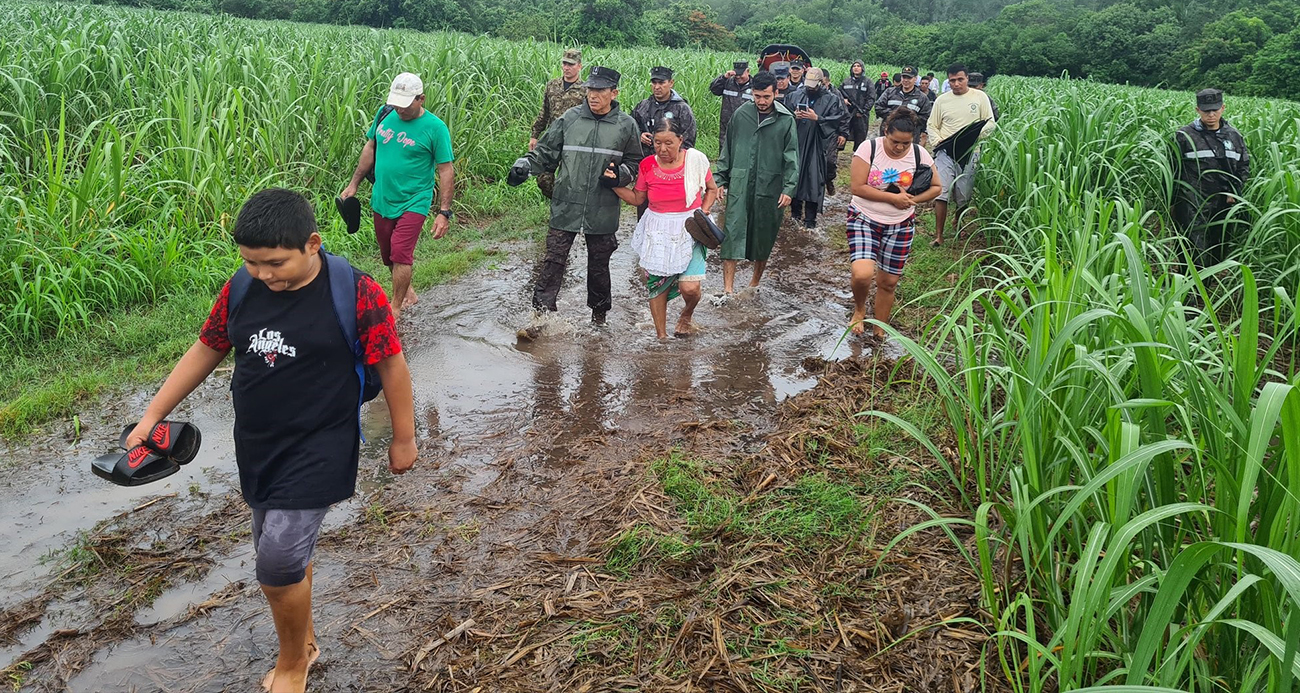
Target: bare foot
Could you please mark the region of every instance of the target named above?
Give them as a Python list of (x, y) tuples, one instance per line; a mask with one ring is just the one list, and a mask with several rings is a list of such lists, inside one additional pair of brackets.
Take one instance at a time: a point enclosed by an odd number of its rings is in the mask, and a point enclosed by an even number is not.
[(417, 294), (412, 290), (408, 290), (406, 296), (402, 304), (402, 309), (408, 308), (418, 303), (419, 299)]
[(873, 336), (880, 340), (884, 340), (886, 337), (886, 333), (883, 329), (879, 327), (875, 327), (873, 330)]
[(692, 321), (685, 319), (680, 319), (674, 329), (674, 337), (679, 338), (689, 338), (694, 332)]
[(865, 333), (866, 326), (865, 321), (865, 311), (855, 311), (851, 318), (850, 323), (852, 334), (861, 335)]
[(306, 681), (312, 665), (317, 661), (321, 653), (315, 643), (308, 643), (308, 653), (305, 665), (300, 671), (287, 670), (281, 670), (279, 665), (267, 673), (262, 682), (262, 689), (268, 693), (305, 693), (306, 687)]

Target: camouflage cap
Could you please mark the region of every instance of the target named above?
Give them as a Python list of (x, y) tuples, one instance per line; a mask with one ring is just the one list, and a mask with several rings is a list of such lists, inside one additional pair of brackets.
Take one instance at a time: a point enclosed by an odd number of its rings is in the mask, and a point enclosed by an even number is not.
[(577, 49), (568, 49), (563, 52), (562, 62), (568, 64), (581, 64), (581, 51)]

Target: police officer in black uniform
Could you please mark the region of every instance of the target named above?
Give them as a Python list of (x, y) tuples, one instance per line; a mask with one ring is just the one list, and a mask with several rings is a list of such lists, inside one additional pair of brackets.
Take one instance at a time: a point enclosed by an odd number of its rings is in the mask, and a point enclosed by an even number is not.
[(1223, 92), (1217, 89), (1205, 89), (1196, 94), (1198, 117), (1191, 123), (1180, 128), (1174, 135), (1173, 169), (1176, 177), (1172, 215), (1174, 224), (1189, 242), (1197, 264), (1202, 267), (1218, 263), (1225, 258), (1228, 245), (1239, 233), (1245, 222), (1231, 213), (1239, 202), (1250, 173), (1250, 160), (1245, 141), (1240, 133), (1224, 119)]
[(748, 101), (752, 102), (753, 98), (750, 80), (749, 66), (747, 61), (735, 61), (733, 65), (733, 69), (717, 77), (710, 85), (710, 90), (714, 95), (722, 97), (720, 120), (719, 142), (721, 148), (725, 140), (728, 125), (735, 110)]

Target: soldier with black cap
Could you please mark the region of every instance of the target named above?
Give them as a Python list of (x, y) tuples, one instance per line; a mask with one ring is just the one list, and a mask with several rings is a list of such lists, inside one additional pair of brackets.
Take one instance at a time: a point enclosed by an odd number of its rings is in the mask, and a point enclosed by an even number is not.
[(917, 71), (915, 67), (908, 66), (904, 68), (901, 74), (901, 85), (892, 87), (878, 96), (874, 106), (877, 115), (883, 122), (892, 112), (898, 108), (906, 107), (917, 115), (922, 124), (921, 143), (925, 144), (924, 124), (928, 121), (931, 111), (932, 103), (927, 93), (918, 88), (916, 83)]
[(674, 89), (673, 69), (659, 66), (651, 68), (652, 96), (641, 101), (635, 108), (632, 113), (641, 129), (641, 142), (644, 148), (644, 155), (653, 154), (653, 134), (658, 122), (664, 119), (676, 119), (683, 127), (683, 146), (694, 147), (697, 133), (696, 121), (691, 107)]
[[(695, 146), (697, 127), (694, 115), (690, 106), (674, 89), (673, 69), (666, 67), (659, 66), (651, 68), (652, 96), (640, 102), (631, 113), (640, 128), (640, 139), (644, 156), (653, 156), (653, 136), (659, 123), (666, 119), (676, 120), (682, 127), (682, 148), (691, 148)], [(648, 207), (648, 202), (638, 208), (638, 220)]]
[[(568, 49), (563, 52), (561, 63), (562, 77), (550, 80), (545, 87), (541, 111), (532, 125), (529, 146), (530, 150), (536, 146), (538, 140), (546, 129), (569, 109), (582, 104), (586, 99), (586, 88), (580, 77), (582, 64), (580, 51), (576, 49)], [(551, 173), (537, 176), (537, 185), (546, 197), (551, 198), (555, 178)]]
[(785, 61), (780, 61), (770, 64), (770, 70), (776, 81), (775, 91), (776, 97), (776, 101), (789, 109), (789, 105), (786, 102), (786, 98), (794, 89), (790, 82), (790, 63)]
[(1198, 118), (1175, 132), (1173, 166), (1176, 179), (1172, 214), (1175, 225), (1188, 238), (1199, 266), (1211, 265), (1223, 260), (1226, 254), (1226, 245), (1236, 234), (1234, 229), (1242, 223), (1230, 219), (1233, 208), (1237, 205), (1250, 173), (1249, 153), (1242, 135), (1224, 119), (1223, 92), (1217, 89), (1205, 89), (1196, 94)]
[[(507, 182), (516, 187), (533, 174), (556, 173), (545, 253), (534, 290), (533, 305), (539, 311), (554, 311), (573, 242), (582, 233), (587, 243), (587, 305), (592, 311), (592, 323), (603, 324), (612, 304), (609, 259), (618, 245), (615, 233), (619, 223), (620, 200), (612, 188), (632, 186), (643, 154), (636, 120), (621, 111), (617, 100), (620, 73), (609, 68), (596, 66), (589, 71), (586, 103), (568, 110), (546, 130), (534, 149), (513, 164)], [(607, 169), (618, 174), (613, 179), (603, 176)]]
[(719, 140), (720, 146), (725, 140), (728, 125), (735, 110), (748, 101), (752, 101), (752, 90), (750, 86), (750, 76), (748, 62), (744, 61), (735, 61), (732, 68), (715, 79), (710, 85), (710, 90), (714, 95), (722, 97), (720, 120)]
[(790, 75), (790, 89), (792, 90), (804, 86), (804, 80), (806, 69), (806, 65), (804, 61), (800, 59), (791, 60), (789, 65)]

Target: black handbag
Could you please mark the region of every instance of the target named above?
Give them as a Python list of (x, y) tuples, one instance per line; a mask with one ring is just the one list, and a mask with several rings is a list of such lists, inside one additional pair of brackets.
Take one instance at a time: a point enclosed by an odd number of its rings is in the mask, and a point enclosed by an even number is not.
[[(910, 195), (916, 196), (925, 192), (933, 185), (933, 168), (923, 164), (920, 155), (920, 145), (913, 142), (913, 150), (915, 165), (913, 179), (906, 192)], [(871, 139), (870, 162), (874, 162), (876, 151), (876, 139)], [(892, 184), (884, 190), (895, 194), (901, 190), (896, 184)]]

